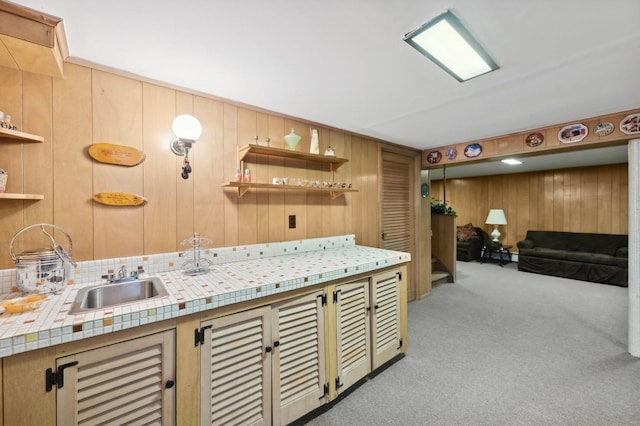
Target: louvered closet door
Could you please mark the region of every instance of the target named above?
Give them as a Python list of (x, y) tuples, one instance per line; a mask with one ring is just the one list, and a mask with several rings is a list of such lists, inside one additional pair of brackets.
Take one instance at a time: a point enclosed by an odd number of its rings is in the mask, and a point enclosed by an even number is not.
[(411, 185), (411, 162), (409, 158), (389, 153), (384, 153), (382, 164), (383, 173), (382, 178), (382, 211), (383, 229), (382, 233), (383, 245), (384, 249), (406, 252), (411, 252), (412, 216), (410, 183)]
[(271, 425), (271, 354), (264, 349), (270, 344), (269, 306), (214, 319), (201, 324), (205, 329), (205, 343), (202, 348), (201, 357), (201, 375), (202, 379), (201, 400), (201, 424), (220, 425)]
[(397, 270), (373, 276), (372, 291), (372, 310), (373, 318), (372, 322), (373, 350), (373, 369), (376, 369), (392, 358), (400, 352), (401, 344), (400, 315), (400, 286), (398, 281)]
[(272, 305), (272, 338), (274, 342), (273, 359), (273, 404), (274, 408), (273, 419), (275, 425), (285, 425), (325, 403), (324, 386), (326, 382), (325, 367), (324, 322), (324, 310), (322, 304), (322, 292), (316, 292), (289, 302)]
[(371, 370), (371, 348), (370, 325), (370, 299), (369, 290), (370, 284), (369, 279), (341, 285), (336, 287), (337, 300), (336, 307), (337, 340), (338, 392), (342, 392), (367, 375)]
[(175, 425), (175, 385), (167, 389), (165, 385), (168, 380), (175, 380), (175, 332), (170, 330), (165, 332), (143, 337), (58, 359), (56, 367), (77, 361), (77, 365), (64, 368), (64, 386), (57, 389), (57, 425)]

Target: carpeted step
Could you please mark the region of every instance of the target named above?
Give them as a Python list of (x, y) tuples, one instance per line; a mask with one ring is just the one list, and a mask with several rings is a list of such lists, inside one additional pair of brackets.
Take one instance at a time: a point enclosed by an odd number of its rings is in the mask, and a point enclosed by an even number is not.
[(440, 271), (434, 270), (436, 271), (432, 271), (431, 277), (432, 285), (444, 283), (448, 282), (450, 274), (447, 272)]

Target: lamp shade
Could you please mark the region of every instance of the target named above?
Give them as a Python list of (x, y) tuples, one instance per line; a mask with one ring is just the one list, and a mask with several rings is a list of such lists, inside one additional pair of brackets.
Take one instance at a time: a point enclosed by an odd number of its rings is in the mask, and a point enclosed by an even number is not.
[(202, 127), (199, 121), (194, 116), (187, 114), (181, 114), (176, 117), (173, 121), (172, 125), (172, 129), (177, 138), (191, 141), (195, 141), (201, 136), (202, 132)]
[(487, 217), (485, 222), (486, 224), (497, 225), (506, 225), (507, 221), (503, 210), (501, 209), (491, 209)]

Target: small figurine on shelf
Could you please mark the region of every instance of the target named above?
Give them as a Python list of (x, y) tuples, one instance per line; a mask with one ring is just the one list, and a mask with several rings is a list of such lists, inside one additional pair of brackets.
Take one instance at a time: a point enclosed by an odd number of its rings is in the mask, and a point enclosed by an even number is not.
[(236, 167), (235, 177), (235, 181), (238, 182), (242, 182), (242, 173), (240, 167), (238, 167), (237, 169)]
[(335, 156), (335, 152), (333, 148), (330, 146), (329, 145), (325, 151), (324, 155), (327, 156)]
[(17, 130), (17, 127), (11, 123), (11, 116), (7, 114), (5, 115), (1, 110), (0, 112), (0, 127), (11, 130)]
[(246, 168), (244, 174), (244, 180), (242, 180), (246, 183), (250, 183), (251, 181), (251, 176), (250, 169)]

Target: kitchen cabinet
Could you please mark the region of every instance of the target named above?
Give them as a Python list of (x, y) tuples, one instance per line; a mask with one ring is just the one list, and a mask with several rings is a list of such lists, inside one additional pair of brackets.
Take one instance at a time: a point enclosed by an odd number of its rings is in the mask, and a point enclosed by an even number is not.
[[(245, 170), (246, 157), (251, 154), (264, 156), (306, 161), (311, 164), (323, 166), (328, 166), (330, 175), (328, 183), (335, 184), (335, 171), (349, 160), (333, 156), (327, 156), (315, 154), (311, 154), (295, 151), (250, 144), (238, 149), (239, 170)], [(241, 181), (242, 182), (231, 182), (223, 183), (222, 186), (236, 188), (238, 191), (238, 196), (241, 197), (250, 189), (268, 189), (291, 190), (310, 192), (318, 192), (329, 193), (333, 199), (343, 195), (348, 192), (357, 192), (357, 190), (349, 188), (345, 182), (343, 187), (334, 186), (330, 187), (325, 186), (323, 181), (316, 186), (303, 185), (298, 185), (291, 182), (288, 184), (254, 183)]]
[(327, 387), (325, 371), (324, 310), (325, 293), (321, 290), (288, 300), (203, 322), (199, 332), (202, 336), (201, 371), (202, 382), (201, 403), (201, 424), (252, 425), (287, 424), (320, 406), (326, 401)]
[(401, 317), (402, 271), (392, 270), (387, 272), (353, 282), (335, 286), (333, 299), (336, 313), (336, 351), (337, 375), (334, 381), (338, 394), (343, 392), (368, 374), (386, 363), (403, 351), (403, 335), (401, 327)]
[[(14, 142), (25, 143), (41, 143), (44, 141), (43, 137), (15, 130), (0, 128), (0, 143)], [(0, 193), (0, 200), (6, 199), (19, 200), (40, 200), (44, 199), (44, 196), (40, 194), (31, 194), (9, 193)]]
[(56, 359), (56, 371), (50, 372), (48, 377), (55, 377), (57, 404), (57, 425), (134, 424), (155, 424), (168, 426), (175, 424), (175, 330), (163, 332)]
[(2, 417), (5, 425), (36, 425), (147, 424), (176, 425), (175, 400), (175, 324), (169, 320), (170, 327), (153, 324), (112, 334), (13, 355), (2, 360), (3, 410)]
[[(137, 414), (160, 424), (229, 424), (282, 425), (291, 423), (338, 397), (340, 393), (406, 349), (406, 292), (405, 285), (406, 264), (283, 292), (110, 333), (13, 355), (3, 358), (1, 372), (3, 424), (90, 424), (105, 416), (116, 416), (107, 420), (107, 424), (124, 423), (131, 407)], [(47, 391), (47, 376), (54, 373), (56, 381), (48, 380), (51, 390)], [(136, 417), (134, 423), (143, 422)]]
[(404, 344), (401, 328), (401, 283), (403, 274), (399, 271), (390, 271), (386, 273), (375, 275), (371, 278), (372, 300), (371, 312), (372, 328), (372, 369), (375, 370), (393, 358), (401, 352)]

